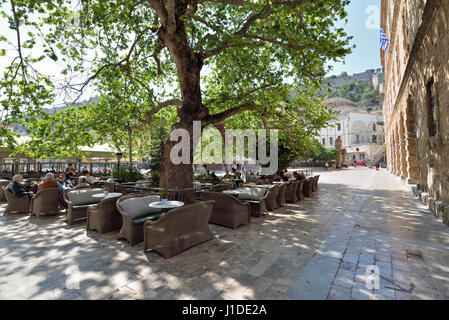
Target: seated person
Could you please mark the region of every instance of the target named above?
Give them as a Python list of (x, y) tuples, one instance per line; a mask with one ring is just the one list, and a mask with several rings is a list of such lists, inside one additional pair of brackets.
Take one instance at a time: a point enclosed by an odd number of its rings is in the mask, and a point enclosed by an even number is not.
[(92, 176), (90, 172), (87, 172), (86, 178), (87, 182), (88, 183), (92, 185), (95, 182), (95, 178)]
[(66, 179), (70, 179), (75, 175), (75, 171), (73, 167), (72, 168), (72, 164), (69, 164), (65, 171)]
[(214, 182), (215, 183), (221, 182), (220, 181), (220, 180), (217, 175), (216, 175), (214, 171), (212, 171), (211, 174), (210, 174)]
[(304, 174), (302, 173), (294, 172), (294, 176), (297, 180), (302, 181), (300, 180), (305, 180), (306, 178)]
[(246, 177), (245, 181), (246, 183), (250, 183), (254, 182), (254, 178), (250, 171), (247, 171), (245, 177)]
[(66, 191), (69, 189), (73, 188), (73, 186), (71, 182), (66, 179), (66, 175), (63, 173), (62, 172), (59, 176), (58, 183), (62, 188), (65, 192)]
[(81, 188), (90, 187), (90, 185), (87, 181), (87, 180), (86, 176), (80, 176), (78, 180), (78, 184), (72, 189), (77, 189)]
[(15, 175), (13, 178), (12, 182), (8, 183), (7, 189), (17, 197), (23, 197), (27, 196), (31, 198), (34, 192), (30, 192), (22, 183), (23, 183), (23, 176), (21, 175)]
[(289, 171), (285, 170), (284, 170), (281, 176), (282, 181), (284, 182), (288, 182), (289, 180), (288, 175), (287, 177), (287, 172)]
[(52, 173), (47, 173), (44, 178), (44, 181), (40, 183), (39, 184), (37, 188), (37, 193), (43, 190), (50, 188), (58, 188), (62, 191), (64, 191), (62, 187), (57, 182), (54, 174)]

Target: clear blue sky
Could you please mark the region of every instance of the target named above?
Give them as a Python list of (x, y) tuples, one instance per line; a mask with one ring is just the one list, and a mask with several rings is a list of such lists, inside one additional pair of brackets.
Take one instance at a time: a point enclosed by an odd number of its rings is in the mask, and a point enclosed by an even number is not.
[(349, 74), (362, 72), (368, 69), (376, 69), (381, 67), (380, 58), (379, 32), (380, 28), (380, 0), (352, 0), (347, 9), (348, 13), (348, 22), (345, 27), (347, 34), (354, 37), (351, 42), (351, 45), (355, 44), (356, 48), (353, 49), (353, 53), (345, 57), (345, 63), (331, 63), (333, 69), (328, 75), (338, 75), (345, 71)]

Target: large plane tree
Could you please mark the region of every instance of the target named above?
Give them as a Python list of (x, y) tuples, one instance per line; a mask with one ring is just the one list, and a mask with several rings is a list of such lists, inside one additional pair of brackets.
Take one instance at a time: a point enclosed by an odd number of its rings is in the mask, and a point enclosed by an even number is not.
[[(26, 88), (29, 75), (37, 74), (31, 65), (36, 61), (23, 56), (24, 47), (39, 49), (35, 44), (42, 42), (45, 55), (66, 65), (62, 73), (66, 80), (62, 89), (76, 99), (88, 88), (103, 88), (102, 95), (107, 95), (107, 88), (111, 78), (147, 93), (143, 116), (136, 120), (137, 128), (145, 128), (155, 114), (168, 107), (177, 106), (177, 118), (171, 129), (182, 128), (188, 130), (192, 136), (193, 121), (202, 121), (203, 126), (222, 124), (229, 118), (245, 112), (262, 117), (270, 112), (288, 118), (290, 113), (299, 118), (304, 107), (296, 104), (298, 100), (288, 97), (295, 94), (290, 88), (298, 88), (297, 93), (315, 89), (326, 74), (326, 63), (343, 57), (351, 51), (348, 47), (349, 40), (342, 27), (337, 26), (337, 21), (345, 19), (348, 0), (103, 0), (80, 0), (73, 9), (63, 0), (0, 0), (3, 14), (9, 19), (10, 26), (17, 34), (18, 57), (2, 80), (9, 85)], [(187, 164), (175, 165), (170, 160), (170, 149), (176, 142), (169, 139), (166, 143), (161, 164), (161, 187), (188, 187), (192, 185), (192, 166)], [(48, 79), (38, 75), (35, 81), (43, 84), (24, 91), (28, 100), (35, 89), (44, 100), (49, 98), (44, 89), (52, 90)], [(4, 108), (9, 93), (14, 94), (16, 106), (29, 106), (26, 101), (20, 101), (21, 90), (4, 90), (2, 101)], [(319, 116), (320, 107), (316, 106), (303, 114), (310, 118), (293, 122), (306, 126), (314, 123), (314, 115)]]

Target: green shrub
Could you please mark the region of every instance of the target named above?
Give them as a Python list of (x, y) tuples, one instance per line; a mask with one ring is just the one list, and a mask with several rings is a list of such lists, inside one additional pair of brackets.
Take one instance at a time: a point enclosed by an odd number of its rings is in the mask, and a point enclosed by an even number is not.
[(143, 175), (139, 172), (139, 170), (133, 167), (122, 167), (122, 166), (112, 172), (112, 177), (117, 179), (120, 180), (128, 182), (134, 182), (143, 179)]

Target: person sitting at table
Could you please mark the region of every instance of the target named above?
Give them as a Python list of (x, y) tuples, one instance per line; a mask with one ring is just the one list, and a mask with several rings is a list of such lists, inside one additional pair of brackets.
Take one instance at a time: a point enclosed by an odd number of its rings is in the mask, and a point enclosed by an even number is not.
[(62, 191), (64, 191), (62, 187), (57, 182), (54, 174), (52, 173), (47, 173), (44, 178), (44, 181), (40, 183), (39, 184), (37, 188), (37, 193), (38, 193), (43, 190), (50, 188), (58, 188)]
[(91, 171), (88, 171), (86, 177), (87, 184), (88, 182), (91, 186), (95, 181), (95, 179), (90, 172)]
[(12, 193), (17, 197), (23, 197), (28, 196), (30, 199), (33, 195), (33, 192), (29, 191), (22, 183), (23, 183), (23, 176), (21, 175), (14, 175), (12, 182), (8, 183), (7, 190)]
[(68, 164), (68, 166), (65, 171), (66, 179), (69, 180), (75, 175), (75, 171), (73, 167), (72, 168), (72, 164)]
[(90, 185), (87, 181), (87, 180), (86, 176), (80, 176), (78, 180), (78, 184), (72, 189), (77, 189), (81, 188), (90, 187)]
[(304, 175), (304, 174), (296, 172), (294, 172), (294, 176), (297, 180), (302, 181), (300, 180), (305, 180), (306, 178)]
[(245, 183), (253, 183), (254, 179), (254, 178), (250, 171), (246, 171), (245, 178)]
[(281, 175), (281, 180), (284, 182), (288, 182), (289, 180), (288, 175), (287, 177), (287, 172), (289, 171), (285, 170), (284, 170)]
[(215, 175), (215, 171), (212, 171), (210, 174), (210, 175), (212, 178), (214, 182), (214, 183), (218, 183), (220, 180), (216, 174)]
[(73, 188), (73, 184), (69, 181), (66, 179), (66, 175), (63, 173), (62, 172), (59, 176), (58, 183), (64, 190), (65, 191), (69, 190), (69, 189)]

